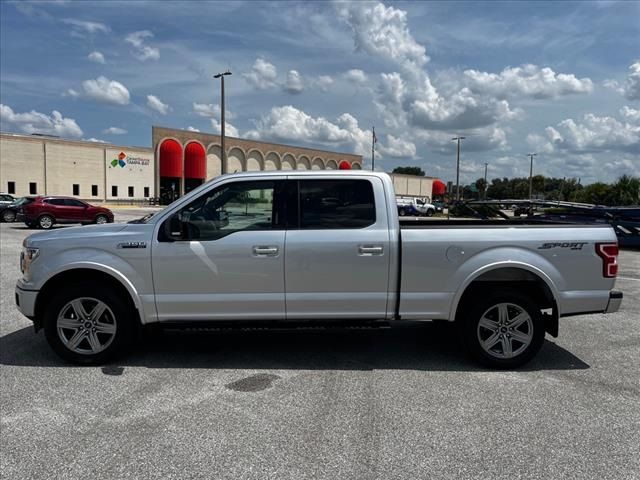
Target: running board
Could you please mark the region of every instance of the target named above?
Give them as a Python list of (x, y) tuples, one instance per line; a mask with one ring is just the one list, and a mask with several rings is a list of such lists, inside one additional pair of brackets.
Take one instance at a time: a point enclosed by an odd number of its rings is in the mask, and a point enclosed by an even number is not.
[(242, 331), (279, 331), (302, 330), (374, 330), (391, 328), (389, 322), (385, 321), (365, 321), (343, 320), (327, 320), (323, 321), (185, 321), (183, 322), (179, 321), (165, 322), (149, 325), (149, 327), (170, 331), (197, 332)]

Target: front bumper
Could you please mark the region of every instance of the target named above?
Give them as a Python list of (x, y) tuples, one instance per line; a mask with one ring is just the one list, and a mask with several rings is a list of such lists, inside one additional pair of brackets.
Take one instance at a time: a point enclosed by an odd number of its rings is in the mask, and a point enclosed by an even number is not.
[(31, 319), (35, 318), (35, 311), (36, 299), (39, 292), (31, 290), (25, 290), (17, 286), (16, 285), (15, 292), (15, 299), (17, 307), (22, 314)]
[(609, 301), (606, 309), (604, 313), (613, 313), (618, 311), (620, 307), (623, 297), (623, 293), (619, 291), (609, 291)]

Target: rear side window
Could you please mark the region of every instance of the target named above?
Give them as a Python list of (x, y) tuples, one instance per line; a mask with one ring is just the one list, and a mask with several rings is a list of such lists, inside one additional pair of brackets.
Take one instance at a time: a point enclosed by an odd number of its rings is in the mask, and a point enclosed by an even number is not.
[(338, 180), (304, 180), (299, 182), (300, 229), (355, 229), (364, 228), (376, 223), (374, 194), (371, 183), (367, 180), (359, 180), (342, 179)]
[(45, 203), (58, 206), (65, 206), (66, 204), (65, 199), (48, 199), (44, 200), (44, 204)]

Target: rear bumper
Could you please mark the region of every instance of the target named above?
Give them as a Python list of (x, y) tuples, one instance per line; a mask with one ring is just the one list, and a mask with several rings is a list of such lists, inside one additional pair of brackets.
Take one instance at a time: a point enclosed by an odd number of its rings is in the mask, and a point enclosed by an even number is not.
[(620, 307), (623, 297), (623, 293), (619, 291), (609, 291), (609, 301), (606, 309), (603, 313), (613, 313), (618, 311)]

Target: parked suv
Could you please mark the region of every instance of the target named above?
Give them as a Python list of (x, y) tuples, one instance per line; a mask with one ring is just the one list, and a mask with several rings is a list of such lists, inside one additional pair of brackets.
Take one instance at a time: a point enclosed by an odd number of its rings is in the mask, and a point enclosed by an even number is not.
[(21, 206), (19, 212), (19, 219), (24, 221), (27, 226), (32, 228), (35, 227), (45, 229), (50, 229), (54, 224), (73, 223), (87, 224), (92, 223), (100, 224), (111, 223), (115, 220), (113, 214), (109, 209), (102, 207), (94, 206), (74, 198), (65, 197), (37, 196), (34, 201)]

